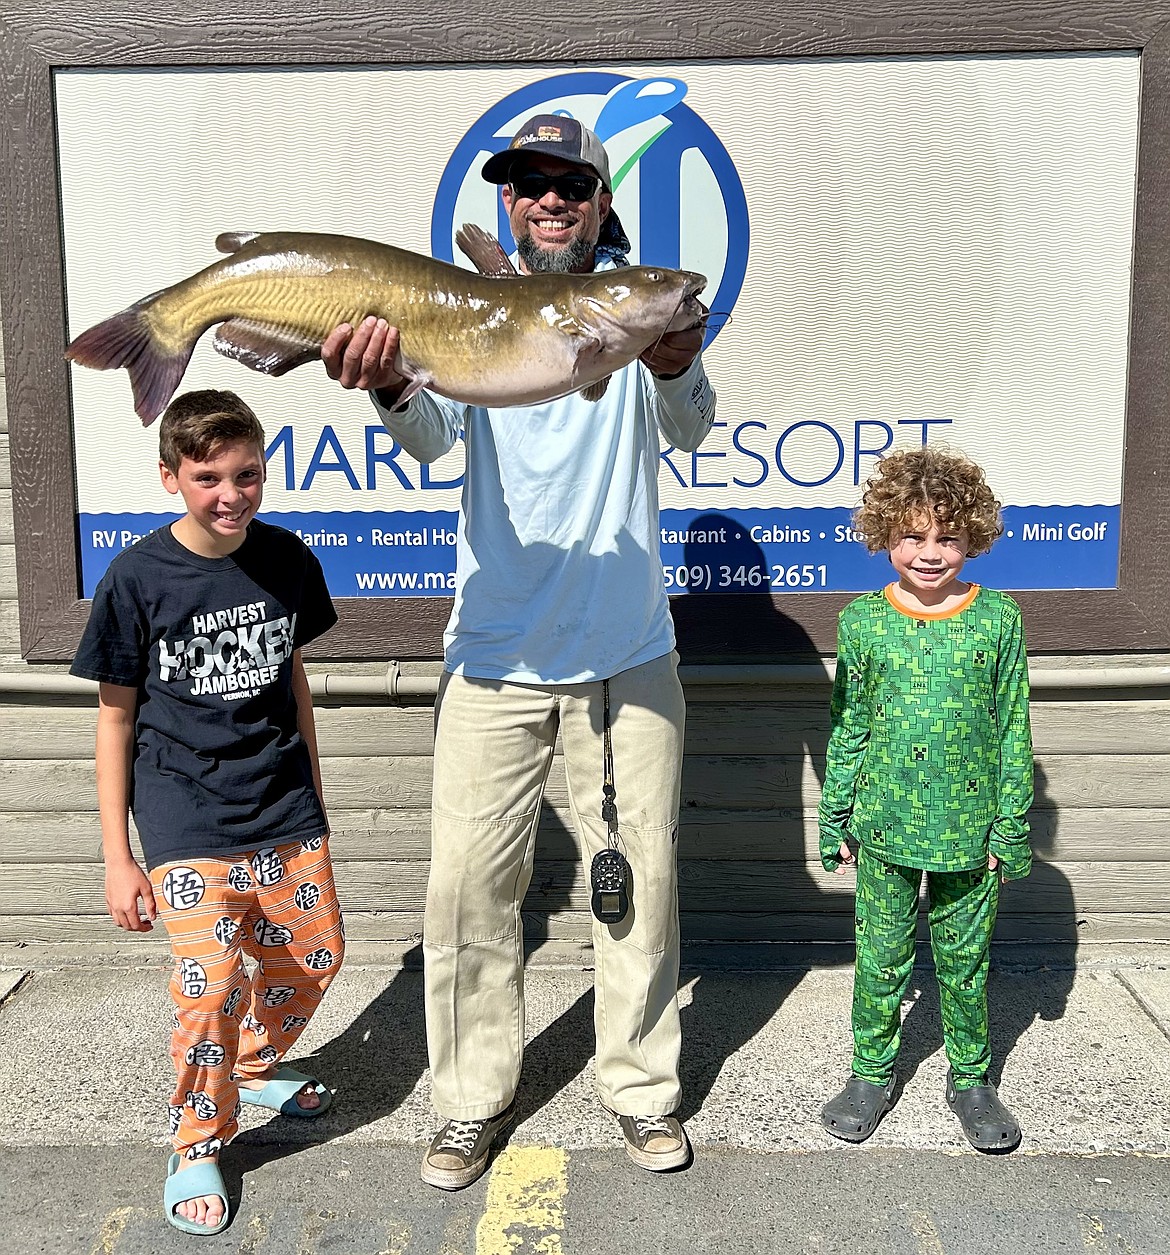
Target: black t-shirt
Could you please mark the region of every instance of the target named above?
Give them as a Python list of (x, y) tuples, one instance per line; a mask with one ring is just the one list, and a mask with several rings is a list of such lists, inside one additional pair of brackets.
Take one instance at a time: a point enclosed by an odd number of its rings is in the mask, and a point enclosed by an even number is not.
[(297, 728), (297, 711), (291, 683), (293, 652), (327, 631), (338, 619), (318, 560), (299, 538), (285, 529), (253, 520), (239, 549), (225, 558), (204, 558), (181, 545), (165, 525), (115, 558), (96, 590), (89, 619), (70, 672), (74, 675), (138, 689), (131, 804), (148, 868), (189, 857), (217, 856), (321, 835), (326, 821), (313, 784), (309, 752)]

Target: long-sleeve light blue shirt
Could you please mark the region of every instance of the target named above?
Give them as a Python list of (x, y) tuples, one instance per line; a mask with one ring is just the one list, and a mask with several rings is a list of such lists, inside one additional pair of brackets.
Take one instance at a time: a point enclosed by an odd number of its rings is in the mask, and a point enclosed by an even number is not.
[(680, 378), (659, 379), (637, 360), (612, 376), (604, 397), (592, 403), (575, 394), (539, 405), (485, 410), (421, 391), (401, 410), (388, 410), (373, 399), (385, 426), (407, 453), (426, 464), (447, 453), (462, 433), (466, 447), (466, 470), (458, 519), (455, 603), (444, 637), (446, 668), (460, 674), (522, 683), (567, 684), (603, 679), (668, 653), (675, 644), (659, 553), (658, 471), (661, 442), (688, 451), (698, 448), (715, 419), (715, 395), (698, 357)]

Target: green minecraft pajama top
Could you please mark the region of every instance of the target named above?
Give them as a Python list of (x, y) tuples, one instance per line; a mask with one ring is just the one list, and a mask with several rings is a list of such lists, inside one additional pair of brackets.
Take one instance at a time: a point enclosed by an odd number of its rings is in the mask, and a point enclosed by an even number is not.
[[(945, 615), (926, 615), (899, 608), (890, 588), (859, 596), (841, 613), (825, 780), (819, 809), (821, 861), (834, 871), (843, 839), (858, 843), (857, 948), (853, 1014), (856, 1075), (883, 1085), (892, 1073), (900, 1036), (900, 1005), (912, 968), (921, 874), (926, 871), (930, 926), (947, 1051), (959, 1089), (980, 1083), (990, 1062), (985, 985), (1000, 879), (1025, 877), (1032, 867), (1026, 814), (1032, 800), (1032, 763), (1025, 642), (1019, 606), (1006, 594), (974, 585), (961, 606)], [(986, 869), (989, 852), (1001, 861), (994, 874)]]

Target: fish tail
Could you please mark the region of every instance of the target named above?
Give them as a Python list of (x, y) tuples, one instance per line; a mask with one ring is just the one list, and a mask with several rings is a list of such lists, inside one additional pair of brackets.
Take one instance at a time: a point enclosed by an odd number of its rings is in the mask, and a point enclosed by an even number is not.
[(166, 350), (157, 339), (146, 316), (147, 309), (158, 294), (154, 294), (82, 333), (68, 346), (65, 355), (67, 359), (95, 369), (125, 368), (129, 372), (136, 411), (145, 426), (149, 426), (163, 411), (176, 390), (188, 365), (197, 336), (174, 351)]

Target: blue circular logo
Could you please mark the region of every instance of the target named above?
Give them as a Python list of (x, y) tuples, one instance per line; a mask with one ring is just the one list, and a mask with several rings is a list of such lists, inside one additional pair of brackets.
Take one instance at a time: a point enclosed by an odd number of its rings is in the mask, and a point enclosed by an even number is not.
[(514, 245), (497, 186), (484, 182), (479, 171), (487, 157), (505, 148), (523, 121), (537, 112), (569, 115), (595, 130), (608, 150), (615, 208), (631, 241), (631, 263), (695, 270), (708, 276), (703, 299), (717, 317), (711, 321), (706, 342), (712, 341), (738, 298), (746, 272), (750, 232), (744, 189), (729, 154), (711, 128), (682, 101), (688, 86), (674, 78), (633, 79), (612, 73), (588, 71), (553, 76), (519, 89), (485, 112), (460, 141), (446, 166), (437, 189), (431, 225), (431, 255), (445, 261), (455, 261), (455, 233), (463, 223), (494, 224), (494, 232), (508, 250)]

